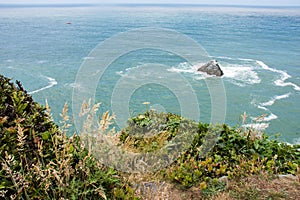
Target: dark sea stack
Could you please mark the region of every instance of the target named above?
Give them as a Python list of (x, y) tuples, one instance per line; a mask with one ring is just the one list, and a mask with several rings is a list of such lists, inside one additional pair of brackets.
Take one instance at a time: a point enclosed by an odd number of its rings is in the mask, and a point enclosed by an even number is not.
[(210, 61), (206, 64), (200, 67), (197, 71), (205, 72), (206, 73), (210, 75), (221, 76), (224, 74), (219, 65), (217, 61), (218, 60), (213, 60), (211, 61)]

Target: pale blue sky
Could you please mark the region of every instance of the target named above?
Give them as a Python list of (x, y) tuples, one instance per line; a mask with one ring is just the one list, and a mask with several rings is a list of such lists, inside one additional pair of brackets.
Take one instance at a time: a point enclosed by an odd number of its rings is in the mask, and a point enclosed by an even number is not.
[(96, 3), (103, 4), (126, 3), (155, 3), (153, 4), (160, 3), (167, 3), (190, 4), (210, 4), (233, 5), (258, 5), (281, 6), (300, 6), (300, 0), (0, 0), (0, 5), (1, 3), (8, 4), (43, 4), (50, 4), (73, 3)]

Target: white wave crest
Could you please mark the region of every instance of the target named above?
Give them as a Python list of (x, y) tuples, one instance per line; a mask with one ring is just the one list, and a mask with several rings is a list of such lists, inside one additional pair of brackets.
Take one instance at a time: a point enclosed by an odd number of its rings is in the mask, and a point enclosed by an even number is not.
[(33, 94), (37, 93), (46, 89), (48, 89), (56, 85), (57, 85), (57, 81), (53, 78), (46, 76), (42, 76), (42, 77), (47, 79), (49, 84), (46, 86), (30, 92), (27, 93), (29, 94)]
[(263, 106), (257, 105), (257, 108), (264, 110), (267, 110), (265, 111), (269, 110), (267, 108)]
[(260, 131), (263, 131), (270, 126), (269, 125), (268, 123), (250, 123), (252, 124), (247, 124), (243, 125), (244, 128), (248, 128), (253, 129)]
[(122, 77), (125, 76), (123, 71), (117, 71), (116, 74)]
[(39, 64), (43, 64), (49, 62), (46, 60), (38, 60), (37, 63)]
[(251, 84), (257, 84), (261, 82), (261, 80), (258, 75), (253, 69), (253, 67), (250, 67), (238, 65), (233, 65), (229, 66), (223, 66), (222, 71), (223, 69), (224, 75), (224, 77), (230, 78), (240, 82), (242, 83)]
[(94, 57), (84, 57), (83, 60), (90, 60), (94, 59)]
[(268, 116), (266, 117), (265, 117), (263, 121), (270, 121), (274, 120), (278, 118), (278, 116), (272, 113)]
[[(224, 73), (223, 77), (226, 78), (232, 83), (239, 86), (243, 87), (247, 85), (257, 84), (261, 82), (261, 80), (258, 75), (254, 70), (254, 67), (235, 64), (231, 64), (223, 62), (219, 63)], [(212, 76), (202, 72), (197, 71), (200, 67), (204, 65), (206, 63), (198, 63), (192, 66), (185, 62), (184, 63), (180, 63), (178, 66), (169, 68), (168, 71), (178, 73), (188, 73), (196, 75), (198, 75), (194, 78), (197, 80), (201, 80)], [(224, 57), (223, 58), (228, 60), (234, 58), (230, 58)]]
[(252, 61), (252, 62), (256, 60), (245, 58), (233, 58), (225, 56), (208, 56), (215, 59), (233, 60), (248, 61)]
[(280, 79), (275, 80), (274, 83), (277, 86), (285, 87), (288, 86), (292, 86), (295, 90), (300, 91), (300, 87), (297, 85), (291, 82), (284, 82), (288, 79), (292, 77), (286, 72), (281, 70), (278, 70), (270, 67), (263, 62), (258, 60), (255, 62), (260, 65), (263, 69), (274, 72), (280, 74)]
[(255, 117), (251, 117), (251, 119), (257, 122), (268, 122), (274, 120), (278, 118), (278, 116), (272, 113), (270, 115), (266, 116)]
[(182, 63), (181, 63), (176, 67), (172, 67), (168, 69), (167, 70), (167, 71), (179, 73), (189, 73), (193, 74), (195, 73), (200, 73), (198, 72), (197, 72), (198, 66), (198, 64), (193, 66), (192, 66), (189, 64), (185, 62)]
[(264, 107), (267, 106), (272, 106), (276, 101), (277, 100), (288, 98), (291, 94), (292, 93), (288, 93), (281, 95), (277, 95), (270, 100), (266, 102), (260, 103), (260, 106)]

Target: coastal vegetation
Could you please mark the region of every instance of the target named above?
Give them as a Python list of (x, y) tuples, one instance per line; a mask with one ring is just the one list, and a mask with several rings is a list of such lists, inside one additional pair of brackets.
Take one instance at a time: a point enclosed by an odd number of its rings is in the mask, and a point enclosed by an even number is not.
[(79, 136), (75, 134), (67, 138), (66, 131), (69, 127), (69, 118), (67, 115), (68, 108), (65, 104), (62, 114), (61, 127), (60, 129), (53, 121), (47, 105), (45, 107), (33, 101), (32, 97), (24, 90), (19, 81), (16, 86), (9, 81), (11, 80), (0, 75), (0, 155), (1, 159), (0, 172), (0, 198), (11, 199), (126, 199), (128, 195), (130, 199), (134, 199), (133, 191), (122, 177), (112, 168), (105, 167), (90, 154), (86, 149)]
[[(292, 145), (280, 142), (277, 135), (272, 138), (266, 134), (255, 130), (242, 127), (232, 128), (224, 124), (219, 126), (216, 144), (205, 154), (203, 154), (203, 147), (207, 139), (207, 134), (212, 134), (209, 124), (195, 122), (190, 119), (188, 123), (197, 126), (197, 131), (191, 144), (168, 168), (162, 170), (158, 173), (149, 174), (139, 178), (146, 182), (152, 181), (155, 176), (159, 183), (163, 180), (173, 184), (176, 189), (172, 189), (173, 192), (178, 189), (176, 196), (180, 195), (184, 191), (189, 191), (183, 195), (192, 199), (201, 197), (210, 199), (219, 194), (226, 194), (228, 199), (274, 199), (279, 198), (292, 199), (300, 194), (299, 184), (300, 164), (300, 145)], [(177, 130), (182, 123), (186, 124), (186, 119), (178, 115), (167, 113), (158, 113), (154, 111), (148, 111), (128, 120), (128, 127), (121, 131), (119, 136), (121, 144), (130, 151), (139, 152), (145, 151), (150, 152), (159, 148), (165, 145), (176, 136)], [(158, 134), (150, 139), (135, 136), (130, 134), (130, 132), (135, 133), (137, 130), (147, 126), (157, 130), (161, 124), (165, 124)], [(274, 189), (275, 182), (283, 184), (284, 180), (279, 181), (275, 180), (278, 176), (282, 178), (288, 177), (295, 180), (295, 187), (299, 190), (291, 190), (290, 196), (283, 192), (277, 192), (286, 190), (285, 187)], [(268, 194), (266, 191), (269, 186), (273, 187)], [(247, 185), (247, 177), (252, 186)], [(226, 196), (219, 196), (218, 198), (224, 199)], [(261, 185), (256, 187), (255, 184)]]
[[(43, 106), (33, 101), (32, 97), (25, 91), (20, 82), (13, 84), (11, 80), (0, 75), (0, 156), (1, 160), (0, 171), (0, 197), (6, 199), (221, 199), (292, 199), (300, 195), (299, 177), (300, 171), (300, 145), (290, 145), (286, 143), (280, 142), (278, 138), (243, 127), (232, 128), (225, 124), (217, 125), (218, 134), (213, 136), (217, 139), (211, 149), (203, 155), (203, 149), (211, 133), (212, 127), (208, 124), (194, 121), (173, 113), (160, 113), (150, 110), (128, 119), (128, 125), (111, 137), (116, 145), (128, 151), (136, 153), (150, 153), (161, 149), (181, 134), (188, 134), (188, 130), (196, 130), (195, 135), (190, 145), (184, 151), (179, 154), (171, 165), (158, 171), (141, 174), (129, 174), (103, 165), (93, 154), (79, 136), (75, 133), (68, 137), (67, 134), (73, 124), (68, 115), (68, 104), (64, 106), (59, 125), (53, 122), (50, 109), (47, 103)], [(292, 177), (292, 181), (286, 179), (278, 181), (278, 177)], [(108, 118), (106, 113), (100, 120), (108, 119), (112, 121), (113, 117)], [(148, 137), (144, 137), (136, 133), (145, 133)], [(102, 126), (106, 129), (111, 129), (111, 126)]]

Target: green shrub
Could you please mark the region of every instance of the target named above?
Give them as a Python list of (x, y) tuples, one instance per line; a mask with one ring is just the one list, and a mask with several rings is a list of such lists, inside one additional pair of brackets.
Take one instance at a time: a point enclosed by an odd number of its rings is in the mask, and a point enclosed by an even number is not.
[(144, 114), (141, 114), (136, 117), (130, 118), (128, 121), (128, 125), (125, 129), (121, 130), (119, 137), (121, 143), (126, 145), (127, 150), (135, 151), (140, 152), (151, 152), (156, 150), (162, 147), (164, 143), (170, 136), (170, 134), (165, 134), (166, 126), (168, 119), (166, 115), (158, 115), (152, 111), (148, 111)]
[(118, 137), (120, 141), (124, 148), (131, 151), (138, 152), (152, 152), (162, 148), (163, 147), (176, 136), (179, 134), (183, 134), (188, 131), (197, 127), (196, 123), (190, 120), (188, 120), (178, 115), (170, 113), (158, 113), (152, 110), (150, 110), (143, 114), (140, 114), (136, 117), (130, 118), (128, 121), (128, 126), (121, 130)]
[[(265, 133), (259, 138), (250, 139), (250, 132), (242, 132), (238, 129), (232, 129), (225, 125), (223, 125), (223, 129), (215, 146), (205, 157), (198, 158), (200, 146), (203, 142), (203, 137), (196, 136), (194, 141), (190, 149), (168, 169), (166, 173), (168, 178), (183, 185), (183, 186), (190, 187), (203, 181), (207, 181), (215, 178), (219, 178), (223, 176), (233, 177), (246, 176), (250, 174), (256, 174), (265, 171), (273, 174), (284, 173), (282, 174), (289, 173), (294, 174), (299, 173), (300, 157), (299, 146), (293, 146), (270, 139)], [(199, 135), (203, 134), (202, 130), (198, 134)], [(204, 125), (200, 124), (198, 125), (202, 127)]]
[(44, 107), (33, 101), (32, 97), (22, 88), (21, 84), (17, 80), (17, 87), (7, 78), (0, 75), (0, 154), (1, 158), (0, 173), (0, 197), (8, 199), (111, 199), (135, 199), (133, 190), (129, 186), (115, 170), (103, 166), (84, 148), (84, 144), (76, 134), (71, 137), (66, 136), (66, 129), (69, 127), (67, 114), (68, 108), (66, 104), (64, 107), (62, 115), (63, 120), (62, 125), (62, 131), (53, 122), (51, 116)]
[[(267, 172), (272, 174), (287, 173), (295, 174), (299, 173), (300, 159), (299, 145), (289, 145), (285, 143), (281, 143), (275, 139), (271, 139), (264, 133), (260, 136), (256, 135), (253, 130), (245, 130), (238, 128), (231, 128), (226, 125), (216, 126), (220, 131), (216, 143), (213, 147), (206, 155), (202, 156), (202, 147), (211, 133), (209, 124), (199, 123), (196, 134), (193, 141), (190, 146), (169, 168), (162, 170), (161, 174), (166, 178), (185, 187), (195, 186), (199, 184), (201, 189), (206, 188), (206, 185), (211, 185), (216, 181), (211, 181), (227, 175), (229, 178), (245, 176), (262, 172)], [(157, 149), (152, 142), (156, 141), (160, 143), (159, 147), (163, 146), (165, 142), (170, 140), (176, 135), (179, 124), (186, 120), (179, 116), (173, 114), (157, 113), (154, 111), (150, 111), (130, 119), (127, 127), (121, 131), (119, 137), (123, 146), (137, 152), (144, 151), (153, 151)], [(145, 126), (150, 132), (152, 128), (163, 127), (158, 134), (149, 138), (133, 135)], [(197, 124), (190, 119), (189, 122), (183, 124)], [(166, 131), (163, 135), (160, 132)]]

